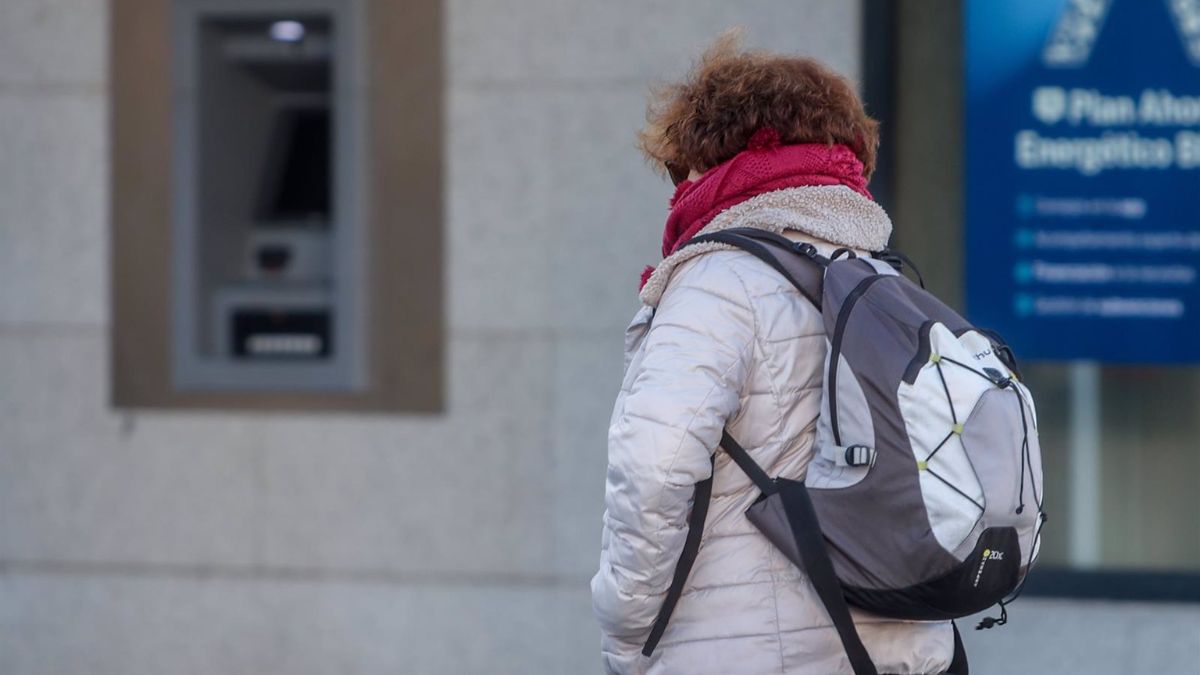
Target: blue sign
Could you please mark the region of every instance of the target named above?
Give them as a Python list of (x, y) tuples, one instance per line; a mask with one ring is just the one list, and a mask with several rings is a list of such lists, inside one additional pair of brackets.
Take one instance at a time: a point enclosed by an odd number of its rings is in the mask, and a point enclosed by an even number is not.
[(1200, 31), (1200, 0), (966, 0), (966, 241), (967, 313), (974, 323), (1001, 331), (1021, 357), (1040, 359), (1084, 359), (1116, 362), (1157, 363), (1196, 361), (1200, 352)]

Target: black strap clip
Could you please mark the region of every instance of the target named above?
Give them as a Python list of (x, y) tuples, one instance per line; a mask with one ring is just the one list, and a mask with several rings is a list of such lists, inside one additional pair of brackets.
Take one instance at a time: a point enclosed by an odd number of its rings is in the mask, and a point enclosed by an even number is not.
[(874, 451), (866, 445), (852, 445), (845, 448), (844, 454), (846, 465), (852, 467), (873, 465), (875, 455)]
[(792, 249), (798, 253), (814, 259), (819, 254), (816, 248), (813, 244), (806, 242), (797, 242), (792, 245)]

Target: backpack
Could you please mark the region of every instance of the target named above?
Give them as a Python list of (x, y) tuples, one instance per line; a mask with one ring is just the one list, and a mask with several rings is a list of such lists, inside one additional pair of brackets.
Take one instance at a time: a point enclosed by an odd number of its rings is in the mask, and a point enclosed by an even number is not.
[[(1022, 383), (1013, 353), (998, 334), (973, 325), (899, 271), (908, 259), (890, 250), (866, 259), (842, 248), (826, 259), (814, 247), (760, 229), (737, 228), (697, 237), (687, 243), (720, 242), (745, 250), (776, 269), (822, 312), (828, 343), (824, 383), (813, 458), (802, 481), (768, 476), (726, 430), (719, 445), (763, 492), (745, 515), (783, 553), (806, 572), (838, 632), (856, 675), (877, 673), (855, 630), (847, 604), (890, 619), (952, 621), (1000, 604), (1001, 617), (983, 619), (978, 629), (1006, 623), (1006, 604), (1016, 597), (1038, 552), (1042, 524), (1042, 473), (1036, 414), (1030, 392)], [(696, 486), (687, 539), (669, 591), (642, 653), (649, 657), (662, 635), (698, 552), (712, 486), (710, 478)], [(955, 626), (955, 672), (966, 672), (965, 655)]]

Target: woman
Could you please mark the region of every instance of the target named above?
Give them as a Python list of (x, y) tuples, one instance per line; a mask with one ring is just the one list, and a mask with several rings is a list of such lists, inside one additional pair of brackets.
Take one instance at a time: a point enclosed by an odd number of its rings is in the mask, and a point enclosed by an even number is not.
[[(643, 275), (642, 308), (626, 334), (627, 370), (610, 426), (605, 518), (600, 568), (591, 583), (594, 608), (602, 626), (605, 671), (622, 674), (831, 674), (852, 672), (837, 635), (805, 575), (766, 540), (743, 515), (759, 493), (723, 451), (714, 454), (725, 427), (771, 475), (801, 478), (813, 453), (826, 341), (820, 313), (776, 271), (748, 254), (714, 242), (680, 248), (694, 236), (732, 227), (760, 227), (815, 246), (826, 255), (841, 246), (861, 252), (884, 249), (893, 226), (865, 187), (874, 168), (879, 131), (847, 81), (813, 60), (742, 51), (731, 34), (709, 49), (686, 79), (657, 92), (639, 142), (647, 157), (670, 172), (677, 184), (663, 238), (663, 262)], [(891, 621), (856, 612), (854, 617), (862, 639), (881, 673), (941, 673), (949, 666), (954, 645), (950, 624)], [(714, 477), (710, 506), (699, 553), (668, 627), (652, 657), (641, 654), (681, 554), (695, 484)]]

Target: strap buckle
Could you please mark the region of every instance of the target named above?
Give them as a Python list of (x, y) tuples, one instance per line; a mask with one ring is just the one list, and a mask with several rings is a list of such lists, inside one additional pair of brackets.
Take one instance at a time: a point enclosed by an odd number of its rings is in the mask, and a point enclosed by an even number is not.
[(813, 244), (806, 242), (797, 242), (792, 245), (793, 250), (796, 252), (811, 258), (815, 257), (819, 253)]
[(833, 462), (836, 466), (850, 467), (873, 466), (877, 455), (875, 449), (861, 444), (846, 446), (827, 446), (821, 450), (821, 455), (826, 459)]
[(983, 373), (1000, 389), (1006, 388), (1012, 384), (1011, 379), (1007, 377), (998, 369), (990, 367), (983, 367)]
[(870, 466), (874, 464), (876, 454), (874, 450), (864, 445), (851, 445), (846, 448), (844, 454), (845, 462), (847, 466), (855, 467), (862, 466)]

